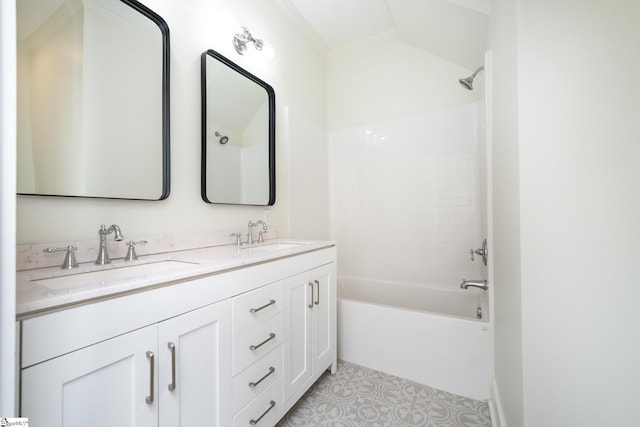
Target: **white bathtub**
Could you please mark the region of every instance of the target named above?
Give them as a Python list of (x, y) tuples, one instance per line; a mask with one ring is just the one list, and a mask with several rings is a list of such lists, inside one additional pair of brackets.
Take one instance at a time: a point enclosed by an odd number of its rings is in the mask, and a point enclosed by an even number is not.
[[(477, 289), (466, 290), (431, 287), (350, 277), (338, 277), (338, 358), (460, 395), (481, 400), (489, 399), (489, 386), (491, 379), (491, 339), (488, 324), (487, 292)], [(478, 308), (482, 313), (483, 319), (477, 319)]]

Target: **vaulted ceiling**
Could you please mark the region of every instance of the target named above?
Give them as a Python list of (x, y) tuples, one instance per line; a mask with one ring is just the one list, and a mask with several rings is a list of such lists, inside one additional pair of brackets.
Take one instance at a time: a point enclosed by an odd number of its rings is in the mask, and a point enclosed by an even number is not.
[(320, 38), (329, 50), (341, 47), (383, 32), (395, 30), (404, 41), (470, 69), (474, 69), (483, 62), (484, 53), (487, 47), (487, 37), (491, 0), (303, 0), (280, 0), (280, 3), (288, 3)]

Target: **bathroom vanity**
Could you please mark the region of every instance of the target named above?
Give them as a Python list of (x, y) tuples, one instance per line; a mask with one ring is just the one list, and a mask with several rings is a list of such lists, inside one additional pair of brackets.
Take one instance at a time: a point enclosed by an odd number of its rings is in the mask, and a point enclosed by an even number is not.
[(54, 267), (18, 272), (18, 323), (20, 342), (20, 414), (36, 425), (73, 427), (78, 426), (273, 426), (327, 368), (336, 368), (336, 250), (332, 242), (269, 242), (244, 249), (229, 245), (139, 257), (138, 261), (125, 264), (121, 259), (96, 271), (92, 265), (64, 272)]

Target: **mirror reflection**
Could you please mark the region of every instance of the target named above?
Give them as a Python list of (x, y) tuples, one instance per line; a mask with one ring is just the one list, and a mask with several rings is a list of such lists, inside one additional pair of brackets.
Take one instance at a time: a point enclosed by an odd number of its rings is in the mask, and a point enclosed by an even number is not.
[(273, 205), (275, 201), (275, 94), (271, 86), (211, 49), (202, 54), (201, 64), (202, 70), (202, 199), (209, 203), (259, 205)]
[(168, 102), (169, 38), (167, 25), (160, 17), (137, 1), (127, 0), (21, 0), (16, 2), (17, 11), (18, 93), (18, 168), (17, 185), (19, 194), (156, 200), (166, 198), (169, 193), (169, 113)]

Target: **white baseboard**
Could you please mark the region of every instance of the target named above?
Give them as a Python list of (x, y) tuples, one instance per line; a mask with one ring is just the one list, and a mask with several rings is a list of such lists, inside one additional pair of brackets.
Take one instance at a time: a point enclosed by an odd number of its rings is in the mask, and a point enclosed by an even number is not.
[(507, 427), (501, 402), (497, 383), (495, 377), (492, 380), (490, 387), (490, 391), (489, 408), (492, 426), (493, 427)]

